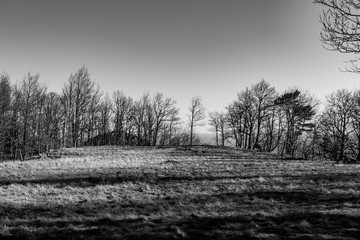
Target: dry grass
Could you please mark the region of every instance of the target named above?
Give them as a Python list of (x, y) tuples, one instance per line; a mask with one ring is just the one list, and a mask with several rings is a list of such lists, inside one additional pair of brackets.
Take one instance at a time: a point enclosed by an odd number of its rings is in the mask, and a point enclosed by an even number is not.
[(96, 147), (66, 150), (65, 157), (58, 159), (46, 159), (23, 162), (10, 162), (0, 163), (0, 239), (205, 239), (357, 239), (360, 234), (360, 178), (359, 165), (338, 165), (328, 162), (300, 161), (283, 161), (272, 155), (228, 149), (198, 147), (188, 148), (171, 148)]

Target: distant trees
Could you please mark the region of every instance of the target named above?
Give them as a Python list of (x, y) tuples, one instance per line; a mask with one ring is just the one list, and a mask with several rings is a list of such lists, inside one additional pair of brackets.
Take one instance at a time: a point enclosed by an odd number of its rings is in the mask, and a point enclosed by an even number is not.
[[(163, 140), (161, 145), (165, 144), (167, 132), (171, 130), (170, 125), (174, 124), (171, 122), (177, 121), (176, 117), (179, 113), (179, 109), (176, 106), (176, 101), (175, 101), (170, 98), (165, 98), (163, 94), (161, 93), (156, 93), (153, 98), (154, 123), (153, 140), (152, 145), (155, 146), (158, 142), (158, 137), (160, 132), (162, 131)], [(168, 126), (167, 123), (171, 123)], [(170, 133), (169, 137), (172, 134)]]
[(135, 101), (120, 91), (116, 91), (111, 95), (103, 94), (91, 79), (87, 68), (83, 66), (70, 76), (60, 93), (48, 92), (46, 86), (39, 81), (39, 74), (27, 73), (19, 83), (12, 85), (9, 77), (6, 73), (0, 74), (0, 159), (13, 158), (24, 159), (55, 148), (66, 147), (77, 147), (87, 145), (105, 145), (109, 144), (122, 145), (157, 145), (188, 144), (190, 137), (180, 125), (179, 110), (174, 100), (161, 93), (156, 93), (151, 97), (149, 93), (145, 93), (139, 100)]
[(209, 113), (209, 125), (213, 127), (212, 128), (211, 130), (215, 132), (215, 139), (216, 145), (219, 145), (219, 139), (218, 134), (219, 136), (220, 122), (220, 113), (216, 111)]
[[(358, 91), (353, 92), (343, 89), (328, 96), (326, 104), (326, 109), (322, 116), (319, 130), (323, 130), (319, 147), (326, 158), (331, 158), (340, 161), (347, 161), (349, 157), (360, 161), (360, 133), (359, 108), (360, 104)], [(360, 53), (359, 41), (360, 39), (360, 24), (359, 1), (351, 0), (314, 0), (314, 2), (325, 7), (325, 9), (320, 17), (320, 21), (323, 27), (321, 35), (321, 40), (328, 49), (342, 53), (347, 53), (356, 54)], [(344, 69), (351, 72), (359, 73), (360, 68), (358, 64), (360, 57), (350, 60), (350, 66)]]
[(263, 80), (258, 83), (252, 86), (251, 90), (253, 94), (254, 98), (255, 109), (256, 129), (256, 133), (255, 137), (254, 146), (260, 146), (265, 149), (265, 144), (264, 139), (267, 134), (264, 134), (265, 126), (265, 121), (269, 116), (271, 108), (274, 106), (274, 100), (276, 92), (274, 87), (271, 87), (269, 83)]
[(301, 93), (298, 89), (292, 90), (294, 91), (287, 92), (275, 99), (274, 104), (278, 106), (283, 113), (285, 117), (285, 137), (283, 141), (283, 146), (280, 152), (293, 156), (294, 156), (296, 150), (295, 145), (299, 137), (306, 131), (311, 131), (314, 126), (311, 122), (316, 113), (314, 109), (317, 103), (312, 97), (305, 93)]
[(109, 96), (106, 94), (104, 98), (102, 100), (99, 105), (99, 123), (98, 128), (99, 126), (99, 134), (98, 145), (107, 145), (111, 143), (111, 125), (112, 111), (113, 105), (111, 100)]
[[(92, 146), (93, 145), (99, 145), (101, 140), (103, 140), (103, 136), (100, 136), (100, 126), (99, 122), (101, 118), (100, 113), (101, 106), (102, 100), (102, 94), (99, 87), (96, 87), (92, 93), (88, 103), (86, 112), (84, 114), (83, 130), (82, 132), (84, 136), (83, 135), (82, 141), (86, 142), (80, 144), (83, 145), (83, 144)], [(68, 140), (70, 132), (66, 135), (64, 134), (64, 140), (66, 140), (66, 136)], [(69, 145), (69, 140), (65, 141), (64, 142), (64, 147), (67, 141)]]
[[(170, 114), (167, 122), (166, 125), (164, 125), (163, 133), (161, 143), (160, 145), (164, 145), (166, 144), (171, 145), (175, 145), (176, 143), (177, 142), (174, 141), (178, 134), (177, 134), (179, 130), (179, 126), (181, 125), (179, 114), (179, 109), (176, 110), (178, 111), (175, 111)], [(177, 143), (178, 144), (176, 145), (180, 145), (180, 143)]]
[[(315, 3), (323, 5), (326, 9), (320, 17), (320, 20), (323, 26), (323, 30), (321, 34), (321, 40), (330, 50), (334, 50), (338, 51), (342, 53), (352, 53), (356, 54), (360, 52), (359, 44), (360, 34), (360, 25), (359, 2), (356, 0), (314, 0)], [(359, 67), (357, 64), (359, 57), (350, 61), (351, 63), (351, 67), (346, 69), (350, 71), (359, 72)]]
[(61, 143), (62, 134), (61, 130), (64, 123), (64, 112), (62, 108), (61, 101), (61, 97), (59, 93), (51, 92), (45, 95), (44, 104), (43, 116), (44, 122), (42, 126), (42, 136), (44, 149), (43, 150), (47, 151), (51, 149), (59, 148), (62, 144)]
[[(195, 133), (196, 126), (204, 126), (205, 108), (200, 97), (196, 96), (191, 99), (187, 114), (188, 126), (184, 126), (179, 116), (179, 109), (173, 99), (158, 92), (152, 95), (146, 91), (137, 101), (120, 91), (114, 91), (111, 95), (102, 93), (91, 79), (88, 69), (84, 66), (71, 75), (60, 93), (47, 92), (47, 87), (39, 81), (39, 74), (27, 73), (22, 80), (15, 84), (11, 84), (9, 75), (5, 73), (0, 75), (0, 159), (15, 158), (25, 159), (43, 152), (62, 147), (72, 147), (102, 145), (138, 145), (145, 146), (168, 145), (191, 145), (200, 143)], [(349, 91), (344, 88), (332, 93), (328, 96), (321, 113), (317, 108), (319, 101), (307, 92), (296, 88), (289, 89), (279, 94), (268, 82), (262, 80), (239, 92), (235, 100), (222, 111), (213, 111), (208, 114), (208, 123), (215, 135), (216, 145), (234, 144), (238, 148), (272, 152), (291, 157), (332, 159), (338, 161), (353, 161), (360, 162), (360, 90)]]
[(84, 66), (75, 73), (76, 74), (71, 74), (69, 80), (65, 85), (62, 92), (63, 98), (63, 105), (67, 119), (66, 124), (67, 142), (68, 146), (76, 147), (81, 145), (84, 140), (84, 135), (86, 128), (85, 121), (86, 113), (90, 110), (89, 107), (93, 98), (95, 92), (94, 87), (94, 82), (90, 78), (87, 68)]
[(203, 104), (202, 103), (202, 99), (198, 96), (196, 96), (192, 98), (191, 101), (189, 108), (188, 107), (189, 112), (188, 117), (188, 121), (190, 128), (190, 140), (189, 145), (191, 145), (193, 144), (194, 136), (194, 128), (197, 126), (201, 126), (205, 123), (200, 122), (205, 119), (206, 115), (205, 114), (205, 108)]
[(10, 83), (10, 77), (5, 73), (4, 73), (0, 75), (0, 155), (0, 159), (4, 159), (5, 155), (5, 154), (9, 154), (9, 149), (11, 145), (11, 132), (10, 134), (11, 128), (11, 99), (12, 91)]
[(256, 123), (255, 120), (256, 112), (255, 103), (255, 99), (252, 91), (247, 87), (244, 91), (238, 93), (237, 100), (234, 104), (242, 117), (242, 122), (243, 126), (242, 131), (240, 137), (241, 135), (240, 147), (246, 148), (248, 149), (252, 149), (253, 145), (254, 129)]
[[(43, 104), (45, 99), (46, 89), (44, 85), (39, 82), (39, 74), (35, 74), (27, 73), (19, 85), (15, 87), (14, 93), (15, 97), (15, 101), (14, 103), (18, 118), (19, 134), (21, 137), (19, 140), (19, 149), (22, 150), (22, 154), (26, 156), (34, 152), (38, 152), (41, 148), (42, 133), (41, 131), (44, 120), (42, 117)], [(37, 151), (33, 147), (38, 147)]]
[[(321, 125), (322, 129), (322, 139), (321, 146), (325, 156), (327, 158), (333, 159), (337, 161), (342, 161), (345, 155), (351, 155), (352, 147), (352, 139), (353, 141), (352, 135), (354, 131), (358, 132), (357, 125), (357, 119), (354, 119), (355, 109), (357, 103), (352, 92), (343, 89), (335, 92), (329, 95), (327, 99), (325, 111), (323, 114), (322, 119)], [(356, 148), (359, 143), (358, 139), (355, 140), (357, 141)]]
[(129, 125), (131, 112), (131, 108), (133, 105), (133, 99), (129, 97), (128, 97), (122, 92), (118, 90), (113, 93), (113, 107), (112, 111), (113, 115), (114, 135), (114, 144), (117, 145), (122, 145), (129, 144), (126, 140), (126, 133), (127, 133), (129, 129)]
[[(276, 91), (267, 81), (263, 80), (255, 84), (238, 93), (236, 100), (226, 108), (226, 127), (234, 142), (235, 146), (248, 149), (254, 149), (271, 152), (276, 150), (280, 154), (284, 154), (292, 156), (298, 155), (309, 156), (301, 151), (306, 145), (304, 141), (310, 139), (309, 134), (305, 137), (305, 133), (313, 132), (314, 126), (312, 121), (316, 113), (317, 100), (306, 92), (297, 89), (289, 90), (280, 95)], [(211, 125), (218, 127), (216, 115), (212, 114), (210, 117)]]
[(271, 87), (264, 79), (258, 83), (251, 86), (251, 88), (247, 88), (239, 93), (238, 92), (237, 99), (227, 107), (227, 123), (230, 128), (235, 140), (236, 146), (249, 149), (261, 149), (265, 150), (268, 144), (267, 138), (269, 135), (269, 121), (275, 117), (270, 114), (274, 112), (274, 99), (276, 95), (275, 88)]
[[(360, 90), (352, 91), (342, 89), (332, 93), (327, 98), (323, 112), (318, 112), (319, 101), (306, 91), (292, 88), (279, 95), (267, 82), (263, 80), (238, 93), (236, 100), (226, 107), (225, 122), (226, 131), (231, 138), (231, 142), (238, 148), (255, 149), (261, 151), (276, 152), (280, 154), (295, 158), (299, 157), (307, 159), (322, 158), (346, 162), (351, 161), (360, 163)], [(220, 127), (220, 113), (215, 111), (209, 114), (209, 124), (215, 133), (215, 138), (218, 145), (218, 134)]]
[(223, 112), (219, 112), (215, 111), (209, 113), (209, 120), (208, 124), (213, 128), (210, 130), (215, 132), (215, 139), (216, 145), (219, 145), (219, 132), (220, 134), (221, 146), (224, 146), (225, 144), (225, 140), (228, 138), (227, 123), (226, 117), (224, 113)]
[(354, 129), (353, 136), (354, 141), (353, 148), (355, 150), (352, 150), (354, 156), (359, 163), (360, 161), (360, 90), (357, 90), (353, 92), (353, 95), (354, 107), (351, 115), (352, 119), (351, 127)]

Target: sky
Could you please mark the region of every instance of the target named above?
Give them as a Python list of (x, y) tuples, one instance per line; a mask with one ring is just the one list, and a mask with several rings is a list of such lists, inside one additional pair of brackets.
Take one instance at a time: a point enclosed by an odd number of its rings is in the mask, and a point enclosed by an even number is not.
[(127, 95), (137, 99), (147, 91), (151, 93), (160, 92), (176, 101), (181, 110), (181, 115), (185, 116), (192, 96), (201, 96), (207, 111), (221, 111), (236, 98), (237, 93), (264, 79), (281, 92), (295, 86), (308, 91), (322, 100), (332, 92), (342, 88), (360, 88), (359, 74), (343, 73), (338, 69), (346, 66), (345, 60), (353, 59), (354, 55), (347, 55), (325, 50), (320, 41), (321, 24), (318, 20), (323, 8), (311, 0), (135, 0), (0, 0), (0, 72), (7, 72), (13, 82), (20, 81), (27, 72), (40, 73), (40, 81), (47, 84), (49, 91), (60, 92), (71, 73), (75, 72), (84, 65), (88, 68), (92, 79), (101, 86), (102, 90), (111, 95), (113, 91), (121, 90)]

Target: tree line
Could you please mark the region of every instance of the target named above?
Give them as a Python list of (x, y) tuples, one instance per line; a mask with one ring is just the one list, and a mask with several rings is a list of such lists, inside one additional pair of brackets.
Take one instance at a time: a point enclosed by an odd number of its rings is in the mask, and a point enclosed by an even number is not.
[(293, 158), (312, 159), (324, 159), (340, 161), (349, 161), (360, 162), (360, 90), (350, 91), (346, 89), (339, 90), (328, 95), (323, 105), (317, 98), (306, 91), (295, 88), (291, 88), (282, 93), (278, 93), (267, 81), (263, 80), (238, 93), (236, 99), (221, 112), (217, 111), (209, 113), (209, 124), (215, 134), (216, 145), (224, 145), (228, 142), (239, 148), (249, 149), (275, 153)]
[(70, 76), (60, 93), (48, 92), (46, 86), (39, 81), (39, 74), (27, 73), (19, 83), (11, 84), (9, 75), (5, 73), (0, 75), (0, 159), (24, 159), (56, 148), (104, 145), (135, 145), (144, 146), (167, 145), (190, 145), (199, 143), (199, 140), (194, 130), (205, 117), (205, 109), (199, 96), (193, 97), (190, 102), (188, 118), (189, 127), (185, 128), (179, 116), (179, 109), (176, 105), (176, 101), (159, 93), (151, 94), (147, 92), (142, 95), (140, 99), (135, 100), (121, 91), (115, 91), (112, 95), (104, 94), (91, 78), (87, 68), (84, 66)]
[[(60, 93), (48, 92), (46, 86), (39, 81), (39, 74), (27, 73), (19, 83), (12, 84), (7, 73), (0, 74), (0, 159), (24, 159), (56, 148), (107, 145), (135, 145), (142, 146), (185, 145), (200, 144), (199, 138), (195, 133), (196, 127), (203, 125), (206, 117), (205, 108), (200, 97), (193, 97), (189, 104), (186, 125), (181, 120), (176, 101), (159, 93), (144, 93), (137, 101), (118, 90), (109, 95), (102, 92), (100, 88), (90, 77), (88, 70), (85, 66), (71, 74)], [(232, 145), (239, 148), (278, 153), (285, 156), (309, 159), (332, 159), (337, 161), (352, 160), (360, 161), (360, 90), (351, 91), (342, 89), (330, 94), (323, 105), (309, 92), (295, 88), (290, 88), (281, 94), (267, 81), (263, 80), (246, 88), (238, 93), (236, 99), (222, 110), (208, 113), (208, 123), (213, 131), (216, 145)]]

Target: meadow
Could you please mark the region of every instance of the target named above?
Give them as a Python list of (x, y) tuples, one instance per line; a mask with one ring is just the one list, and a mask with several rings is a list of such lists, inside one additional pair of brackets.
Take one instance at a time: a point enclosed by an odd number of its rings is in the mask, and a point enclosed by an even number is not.
[(360, 164), (336, 164), (330, 161), (287, 160), (271, 154), (228, 148), (198, 146), (190, 147), (125, 147), (107, 146), (105, 147), (88, 147), (73, 149), (63, 149), (52, 152), (40, 159), (28, 161), (12, 161), (0, 163), (0, 239), (214, 239), (360, 239)]

